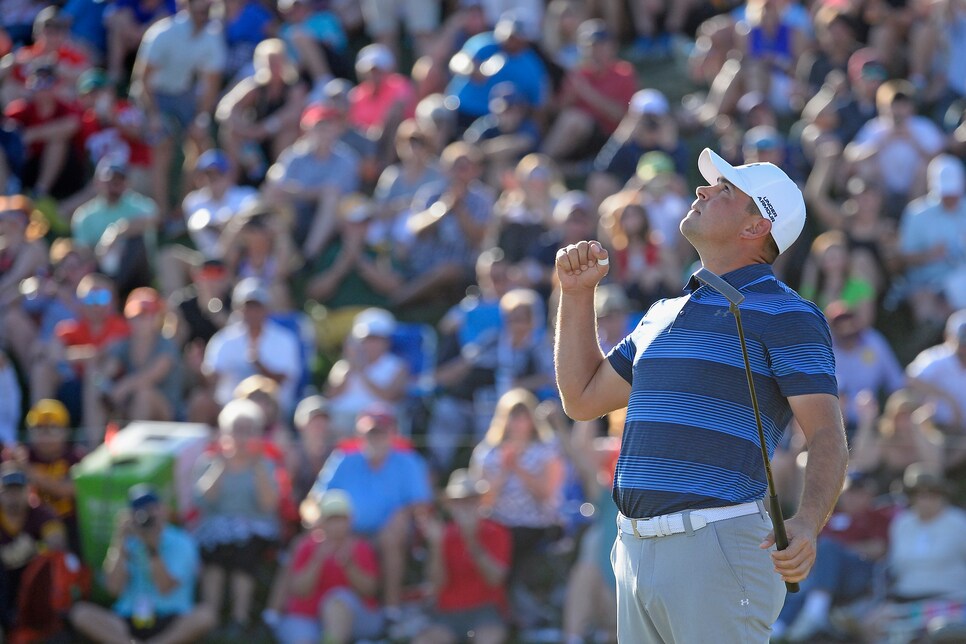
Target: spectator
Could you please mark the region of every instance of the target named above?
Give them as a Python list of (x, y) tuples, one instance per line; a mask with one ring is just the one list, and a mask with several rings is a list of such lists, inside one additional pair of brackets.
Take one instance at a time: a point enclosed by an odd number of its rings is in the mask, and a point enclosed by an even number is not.
[(5, 308), (13, 303), (19, 295), (21, 281), (44, 271), (47, 263), (47, 248), (42, 238), (46, 231), (39, 219), (40, 214), (34, 210), (33, 203), (29, 198), (19, 195), (0, 197), (0, 239), (3, 243), (0, 247), (0, 304)]
[(107, 31), (107, 70), (109, 79), (113, 84), (118, 84), (126, 80), (129, 72), (129, 60), (137, 51), (148, 29), (160, 20), (171, 16), (176, 13), (177, 9), (175, 0), (118, 0), (105, 11), (104, 20)]
[(224, 260), (225, 249), (222, 239), (230, 221), (241, 213), (250, 211), (258, 202), (259, 191), (249, 186), (239, 186), (232, 178), (232, 165), (227, 155), (221, 150), (212, 148), (202, 153), (195, 163), (193, 177), (196, 188), (185, 196), (181, 208), (193, 248), (178, 244), (169, 244), (162, 248), (158, 258), (159, 283), (163, 292), (169, 294), (184, 286), (188, 272), (210, 260)]
[(127, 180), (128, 166), (106, 157), (98, 165), (95, 175), (98, 196), (78, 207), (71, 220), (72, 237), (77, 245), (95, 251), (101, 272), (114, 279), (120, 295), (124, 297), (135, 288), (151, 284), (153, 277), (153, 260), (157, 253), (158, 209), (153, 200), (130, 189)]
[(307, 644), (321, 641), (334, 644), (345, 644), (379, 636), (383, 628), (383, 619), (375, 598), (378, 592), (379, 567), (377, 553), (367, 541), (354, 535), (352, 529), (353, 506), (350, 496), (342, 490), (330, 489), (317, 496), (311, 495), (302, 503), (302, 512), (309, 525), (309, 531), (298, 538), (292, 548), (292, 562), (286, 572), (288, 591), (281, 619), (274, 631), (281, 644)]
[(25, 421), (27, 428), (27, 449), (18, 450), (17, 459), (27, 476), (29, 484), (41, 502), (51, 509), (62, 522), (66, 532), (67, 542), (71, 552), (80, 553), (80, 543), (76, 511), (76, 491), (70, 472), (71, 467), (80, 461), (82, 455), (71, 442), (70, 419), (67, 409), (59, 400), (43, 399), (34, 404), (28, 412)]
[(195, 487), (200, 515), (194, 535), (201, 549), (201, 558), (204, 563), (201, 585), (202, 603), (217, 616), (221, 613), (226, 583), (229, 589), (230, 629), (240, 636), (248, 628), (256, 589), (255, 574), (258, 566), (268, 563), (268, 556), (279, 535), (278, 511), (279, 495), (274, 463), (261, 452), (259, 441), (265, 429), (265, 417), (258, 405), (247, 400), (234, 400), (225, 405), (218, 418), (219, 438), (217, 450), (198, 464), (198, 475)]
[(506, 528), (482, 515), (482, 499), (489, 489), (486, 483), (474, 477), (464, 468), (452, 472), (444, 491), (446, 509), (450, 519), (445, 524), (428, 516), (421, 521), (420, 527), (429, 544), (426, 575), (431, 585), (435, 603), (430, 626), (412, 640), (417, 644), (441, 644), (468, 639), (480, 643), (501, 644), (507, 637), (504, 614), (507, 608), (505, 584), (511, 562), (511, 536)]
[[(137, 193), (146, 194), (151, 192), (151, 175), (152, 149), (145, 131), (146, 120), (144, 112), (129, 100), (120, 96), (102, 69), (96, 68), (85, 71), (77, 81), (78, 102), (83, 109), (79, 136), (89, 161), (95, 168), (103, 159), (110, 159), (116, 164), (126, 166), (130, 186)], [(71, 203), (94, 196), (88, 187), (72, 199)]]
[(498, 341), (505, 323), (500, 311), (500, 300), (512, 286), (509, 276), (511, 269), (509, 261), (498, 247), (481, 253), (476, 268), (479, 293), (468, 295), (446, 313), (437, 328), (441, 338), (437, 368), (434, 377), (438, 390), (431, 409), (426, 431), (427, 446), (433, 466), (440, 472), (450, 471), (454, 459), (463, 447), (479, 444), (489, 424), (496, 395), (495, 391)]
[(504, 81), (493, 86), (490, 92), (489, 107), (489, 114), (474, 121), (464, 134), (464, 140), (481, 151), (487, 167), (488, 184), (498, 185), (503, 177), (526, 155), (536, 150), (540, 139), (539, 127), (531, 115), (531, 109), (525, 98), (512, 82)]
[(641, 204), (633, 193), (625, 191), (607, 198), (601, 205), (602, 224), (608, 227), (610, 243), (616, 258), (614, 279), (628, 297), (636, 302), (639, 310), (647, 310), (655, 301), (671, 296), (679, 290), (682, 268), (672, 245), (665, 242), (661, 232), (653, 228), (646, 207)]
[(836, 301), (826, 307), (825, 312), (830, 326), (840, 402), (843, 406), (843, 413), (847, 434), (852, 437), (859, 423), (858, 402), (861, 394), (871, 395), (878, 399), (884, 399), (906, 385), (906, 379), (901, 366), (888, 343), (881, 333), (862, 320), (853, 307), (842, 301)]
[(513, 389), (523, 389), (533, 392), (542, 398), (554, 396), (552, 350), (546, 330), (546, 317), (544, 304), (538, 293), (531, 289), (516, 288), (509, 291), (500, 298), (500, 310), (504, 331), (497, 340), (495, 379), (496, 394), (500, 396)]
[(288, 330), (268, 318), (269, 293), (264, 284), (256, 278), (246, 278), (237, 283), (232, 293), (231, 304), (238, 317), (213, 335), (206, 348), (202, 368), (212, 382), (214, 400), (221, 406), (231, 401), (235, 387), (246, 377), (256, 374), (264, 375), (278, 382), (280, 386), (279, 404), (286, 414), (294, 407), (297, 382), (301, 369), (301, 363), (297, 338)]
[(294, 424), (297, 434), (286, 460), (286, 467), (292, 478), (294, 499), (305, 499), (315, 482), (322, 468), (335, 447), (335, 437), (332, 431), (328, 400), (320, 395), (311, 395), (301, 400), (295, 408), (294, 417)]
[(908, 466), (902, 480), (910, 505), (894, 519), (890, 527), (887, 559), (892, 577), (887, 601), (866, 622), (867, 637), (914, 639), (925, 634), (930, 616), (956, 610), (962, 603), (966, 586), (966, 544), (958, 537), (966, 527), (966, 515), (962, 509), (950, 505), (948, 483), (939, 470), (920, 464)]
[(108, 416), (125, 421), (142, 420), (174, 421), (181, 407), (182, 391), (182, 371), (179, 352), (173, 341), (165, 335), (162, 328), (166, 312), (164, 303), (157, 291), (149, 287), (141, 287), (132, 291), (126, 301), (123, 311), (131, 330), (129, 337), (117, 341), (108, 349), (107, 357), (99, 374), (102, 379), (98, 385), (102, 394), (101, 401)]
[(386, 617), (392, 622), (400, 620), (403, 585), (409, 549), (412, 545), (410, 528), (413, 518), (420, 515), (432, 498), (426, 464), (417, 453), (395, 443), (399, 424), (393, 411), (384, 405), (374, 405), (360, 413), (355, 429), (363, 439), (361, 449), (352, 451), (336, 450), (326, 463), (311, 493), (318, 495), (333, 489), (346, 490), (353, 508), (352, 529), (356, 533), (371, 540), (376, 546), (381, 562), (381, 588)]
[(206, 147), (227, 58), (227, 52), (220, 24), (210, 19), (211, 0), (178, 0), (178, 12), (173, 16), (161, 19), (145, 31), (134, 68), (132, 80), (132, 92), (147, 115), (147, 131), (154, 144), (153, 157), (154, 198), (160, 209), (162, 221), (166, 220), (171, 196), (169, 182), (176, 143), (191, 141), (202, 150)]
[(627, 335), (630, 324), (631, 304), (627, 297), (623, 288), (618, 284), (606, 284), (600, 286), (595, 295), (595, 314), (597, 321), (598, 335), (602, 352), (608, 353)]
[(940, 324), (963, 297), (957, 294), (951, 286), (956, 283), (949, 278), (966, 272), (966, 195), (966, 178), (962, 161), (950, 155), (940, 155), (929, 163), (929, 194), (910, 203), (903, 213), (900, 223), (899, 243), (901, 256), (907, 272), (909, 302), (917, 321), (934, 327)]
[(279, 30), (279, 37), (285, 41), (291, 58), (295, 61), (300, 73), (308, 76), (312, 83), (319, 83), (333, 76), (348, 77), (350, 70), (350, 63), (347, 57), (347, 37), (337, 15), (326, 8), (317, 5), (311, 0), (283, 0), (278, 5), (278, 9), (284, 21)]
[(84, 51), (70, 40), (71, 18), (56, 6), (47, 6), (37, 14), (33, 22), (33, 45), (18, 48), (4, 64), (0, 64), (0, 73), (10, 74), (3, 86), (4, 103), (26, 96), (30, 89), (26, 85), (32, 71), (39, 66), (48, 66), (55, 67), (64, 83), (57, 88), (63, 98), (68, 99), (74, 95), (74, 83), (90, 64)]
[(218, 103), (216, 117), (219, 124), (219, 137), (231, 163), (229, 167), (234, 177), (256, 184), (261, 183), (270, 161), (278, 158), (282, 151), (294, 143), (299, 135), (299, 120), (307, 100), (308, 89), (288, 55), (283, 41), (279, 39), (267, 39), (259, 43), (254, 51), (254, 73), (241, 81)]
[(858, 318), (863, 327), (872, 325), (875, 321), (877, 299), (869, 267), (863, 267), (858, 258), (852, 258), (845, 233), (839, 230), (832, 230), (818, 235), (812, 243), (809, 255), (803, 268), (799, 292), (805, 298), (816, 303), (819, 307), (824, 309), (832, 302), (842, 300)]
[(29, 374), (36, 356), (44, 354), (58, 324), (62, 321), (76, 319), (80, 308), (76, 293), (80, 280), (95, 269), (94, 261), (84, 251), (76, 250), (70, 238), (59, 238), (52, 244), (49, 253), (49, 264), (40, 267), (34, 275), (19, 282), (20, 297), (11, 306), (7, 306), (0, 325), (8, 347), (23, 372)]
[(823, 632), (829, 633), (834, 630), (829, 619), (830, 608), (835, 604), (845, 603), (867, 594), (871, 591), (887, 551), (889, 531), (894, 508), (877, 504), (878, 488), (875, 480), (860, 471), (853, 471), (848, 476), (835, 510), (818, 538), (816, 564), (799, 593), (788, 597), (773, 630), (773, 636), (795, 642), (808, 641)]
[(522, 264), (525, 268), (520, 277), (521, 286), (529, 287), (539, 291), (545, 300), (549, 298), (553, 283), (552, 273), (557, 249), (581, 239), (590, 239), (597, 236), (599, 221), (590, 197), (587, 193), (574, 190), (561, 195), (554, 205), (551, 229), (528, 250), (527, 257)]
[(391, 136), (395, 136), (395, 128), (399, 123), (398, 119), (393, 122), (392, 132), (378, 138), (372, 138), (365, 128), (353, 122), (350, 117), (351, 105), (350, 96), (356, 86), (351, 82), (342, 78), (334, 78), (315, 91), (310, 98), (312, 104), (322, 104), (335, 109), (332, 118), (341, 125), (341, 133), (339, 140), (355, 152), (359, 157), (359, 183), (367, 194), (378, 178), (380, 172), (390, 161), (395, 159), (390, 148)]
[(223, 7), (222, 21), (227, 48), (227, 62), (224, 74), (226, 80), (234, 80), (238, 75), (248, 74), (251, 70), (253, 55), (258, 45), (274, 33), (277, 27), (275, 14), (257, 0), (228, 0)]
[(292, 207), (295, 211), (294, 239), (301, 242), (300, 251), (304, 257), (314, 257), (323, 250), (330, 241), (336, 227), (338, 202), (342, 196), (356, 191), (359, 180), (359, 156), (339, 140), (344, 127), (336, 118), (338, 110), (326, 105), (314, 105), (305, 110), (301, 118), (302, 135), (294, 144), (282, 152), (275, 164), (269, 169), (263, 193), (267, 202)]
[(194, 593), (199, 563), (198, 548), (193, 539), (180, 528), (170, 524), (158, 493), (147, 484), (139, 484), (128, 490), (129, 507), (117, 515), (110, 548), (103, 564), (105, 590), (117, 600), (110, 609), (86, 602), (77, 603), (71, 610), (70, 621), (77, 631), (96, 642), (119, 644), (134, 641), (152, 641), (189, 642), (198, 641), (216, 626), (216, 614), (207, 607), (196, 603)]
[(372, 196), (377, 206), (376, 218), (370, 228), (369, 239), (385, 246), (391, 245), (399, 231), (416, 194), (424, 187), (444, 179), (433, 153), (431, 139), (412, 118), (400, 123), (395, 136), (395, 152), (399, 159), (398, 163), (390, 165), (380, 174)]
[(71, 417), (80, 419), (90, 446), (97, 446), (103, 437), (104, 427), (94, 422), (96, 400), (99, 394), (95, 376), (110, 344), (127, 336), (130, 330), (126, 320), (116, 313), (114, 285), (110, 279), (100, 274), (90, 274), (81, 279), (75, 294), (81, 305), (79, 318), (60, 321), (55, 327), (52, 341), (42, 344), (30, 370), (30, 391), (32, 399), (55, 398), (63, 400), (71, 411)]
[(356, 314), (368, 307), (388, 308), (392, 296), (403, 284), (402, 277), (385, 245), (375, 245), (368, 240), (376, 207), (366, 197), (351, 197), (344, 198), (339, 208), (339, 224), (337, 235), (331, 244), (305, 268), (306, 280), (303, 290), (306, 298), (314, 300), (326, 306), (328, 312), (325, 331), (327, 347), (341, 346)]
[(511, 264), (519, 264), (519, 270), (526, 272), (530, 268), (525, 264), (521, 264), (529, 252), (549, 230), (553, 225), (553, 210), (558, 200), (566, 190), (557, 165), (547, 156), (540, 154), (528, 154), (518, 162), (512, 174), (506, 173), (502, 180), (504, 190), (494, 206), (495, 220), (488, 235), (488, 242), (501, 250)]
[(887, 193), (886, 208), (892, 208), (890, 215), (894, 217), (900, 214), (898, 208), (924, 193), (927, 163), (944, 147), (941, 131), (928, 118), (915, 114), (915, 90), (908, 82), (892, 80), (882, 84), (876, 92), (877, 117), (867, 122), (859, 131), (844, 153), (862, 176), (880, 182)]
[(850, 467), (855, 471), (864, 472), (875, 479), (880, 493), (888, 492), (902, 476), (905, 469), (914, 463), (924, 463), (930, 466), (941, 467), (943, 459), (942, 437), (927, 417), (928, 409), (923, 407), (922, 398), (909, 389), (901, 389), (888, 397), (881, 419), (878, 413), (878, 404), (874, 396), (867, 391), (856, 397), (856, 405), (859, 423), (855, 436)]
[(653, 88), (639, 90), (632, 96), (627, 112), (620, 124), (601, 149), (594, 162), (594, 172), (588, 179), (588, 190), (597, 204), (606, 196), (615, 192), (635, 174), (640, 156), (651, 151), (663, 151), (673, 159), (676, 172), (682, 174), (686, 173), (685, 151), (678, 137), (677, 127), (664, 94)]
[(9, 628), (15, 610), (22, 573), (34, 557), (43, 550), (64, 550), (67, 544), (64, 527), (51, 509), (42, 504), (30, 504), (27, 475), (15, 463), (4, 463), (0, 468), (0, 562), (4, 585), (3, 603), (0, 607), (0, 624), (5, 629)]
[(694, 250), (680, 231), (680, 223), (690, 207), (688, 189), (683, 175), (676, 171), (673, 159), (665, 152), (656, 150), (644, 154), (638, 162), (635, 175), (625, 186), (625, 190), (636, 191), (637, 198), (646, 211), (650, 226), (660, 241), (662, 248), (672, 253), (668, 260), (684, 267), (694, 260)]
[(583, 22), (576, 33), (580, 51), (580, 63), (567, 74), (557, 101), (560, 111), (543, 142), (542, 151), (556, 160), (587, 157), (587, 151), (599, 149), (615, 131), (623, 118), (637, 85), (634, 68), (628, 62), (618, 59), (615, 40), (602, 20), (595, 19)]
[(41, 65), (31, 70), (26, 80), (27, 95), (6, 105), (4, 115), (17, 125), (26, 150), (22, 179), (23, 189), (29, 189), (38, 197), (50, 196), (56, 199), (62, 199), (75, 194), (84, 186), (85, 178), (81, 156), (76, 145), (76, 136), (80, 127), (80, 115), (74, 103), (58, 97), (58, 87), (61, 81), (56, 67)]
[(481, 156), (477, 150), (465, 143), (458, 142), (447, 146), (441, 157), (442, 167), (447, 179), (441, 182), (426, 186), (413, 200), (413, 214), (406, 224), (414, 242), (407, 250), (403, 270), (408, 282), (395, 296), (394, 305), (398, 308), (407, 309), (433, 301), (449, 307), (463, 295), (482, 244), (493, 201), (490, 191), (479, 179)]
[(374, 43), (363, 48), (356, 57), (355, 70), (360, 83), (349, 92), (350, 107), (349, 112), (350, 121), (370, 138), (376, 140), (384, 137), (391, 140), (399, 123), (404, 119), (412, 116), (415, 108), (415, 95), (411, 80), (396, 71), (396, 60), (390, 48), (380, 43)]
[(577, 67), (581, 58), (581, 50), (577, 31), (587, 18), (587, 9), (584, 4), (576, 0), (551, 0), (547, 6), (541, 37), (540, 46), (541, 51), (556, 65), (565, 70), (570, 71)]
[(487, 435), (474, 451), (469, 470), (490, 486), (485, 503), (493, 520), (509, 529), (512, 536), (512, 570), (511, 581), (525, 575), (529, 567), (534, 566), (542, 550), (562, 536), (560, 508), (565, 465), (554, 442), (551, 427), (535, 414), (538, 399), (526, 389), (511, 389), (500, 397)]
[(391, 336), (395, 330), (396, 322), (392, 314), (383, 309), (369, 308), (357, 314), (354, 319), (351, 331), (344, 345), (343, 356), (330, 370), (326, 388), (333, 427), (338, 436), (346, 436), (358, 427), (357, 417), (366, 409), (375, 404), (381, 403), (398, 412), (408, 387), (411, 374), (404, 360), (391, 352)]
[(947, 321), (945, 332), (945, 342), (922, 351), (906, 369), (912, 387), (926, 396), (936, 408), (936, 422), (946, 431), (954, 434), (960, 432), (966, 425), (966, 401), (962, 395), (966, 382), (966, 310), (961, 310), (951, 314)]

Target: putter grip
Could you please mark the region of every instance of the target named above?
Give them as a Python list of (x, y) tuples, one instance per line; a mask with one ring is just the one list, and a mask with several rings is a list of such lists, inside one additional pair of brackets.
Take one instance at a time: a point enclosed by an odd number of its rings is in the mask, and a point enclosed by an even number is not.
[[(774, 529), (776, 546), (778, 550), (785, 550), (788, 545), (787, 535), (785, 529), (783, 516), (777, 495), (772, 495), (769, 500), (770, 502), (770, 513)], [(796, 582), (785, 582), (787, 592), (791, 593), (795, 593), (799, 592), (799, 584)]]

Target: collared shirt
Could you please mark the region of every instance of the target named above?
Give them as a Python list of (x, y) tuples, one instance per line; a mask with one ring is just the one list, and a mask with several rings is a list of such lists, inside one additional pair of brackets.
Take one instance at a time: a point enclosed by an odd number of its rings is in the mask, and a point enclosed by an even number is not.
[(145, 63), (155, 68), (150, 80), (153, 91), (170, 95), (180, 95), (191, 91), (199, 75), (210, 73), (221, 73), (225, 68), (227, 61), (227, 49), (219, 23), (213, 21), (197, 32), (187, 12), (180, 12), (174, 16), (160, 20), (146, 31), (138, 56)]
[[(128, 189), (114, 204), (110, 203), (102, 196), (98, 196), (78, 207), (71, 221), (72, 236), (76, 243), (93, 249), (110, 226), (122, 221), (130, 222), (139, 219), (148, 219), (156, 216), (158, 211), (156, 203), (150, 198)], [(151, 247), (155, 245), (154, 232), (149, 230), (145, 234)]]
[(155, 585), (151, 573), (149, 556), (142, 540), (132, 536), (127, 538), (126, 545), (129, 554), (128, 563), (128, 582), (114, 606), (114, 612), (123, 617), (130, 617), (133, 613), (137, 602), (149, 601), (155, 615), (164, 616), (188, 614), (195, 606), (195, 586), (200, 565), (200, 559), (196, 543), (184, 530), (171, 525), (165, 525), (162, 530), (158, 550), (167, 572), (177, 583), (175, 588), (164, 594)]
[(425, 460), (414, 451), (393, 448), (382, 464), (374, 468), (363, 451), (346, 452), (338, 450), (332, 454), (320, 472), (312, 493), (320, 493), (330, 489), (342, 489), (350, 496), (353, 512), (352, 516), (353, 530), (357, 533), (370, 536), (378, 533), (396, 512), (407, 507), (431, 502), (433, 498), (429, 483), (429, 473)]
[[(683, 510), (727, 506), (763, 498), (767, 485), (735, 320), (724, 297), (708, 286), (699, 286), (692, 277), (689, 295), (655, 303), (636, 328), (607, 356), (613, 368), (632, 385), (613, 494), (621, 513), (639, 519)], [(740, 311), (769, 454), (773, 453), (793, 415), (787, 397), (820, 393), (838, 395), (829, 327), (820, 310), (775, 278), (770, 265), (756, 263), (721, 276), (745, 295)]]

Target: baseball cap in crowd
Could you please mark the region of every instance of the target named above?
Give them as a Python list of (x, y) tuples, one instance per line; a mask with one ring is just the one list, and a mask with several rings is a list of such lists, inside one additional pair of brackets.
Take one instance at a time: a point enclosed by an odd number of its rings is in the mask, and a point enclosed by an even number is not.
[(637, 91), (631, 98), (629, 105), (629, 111), (635, 114), (661, 115), (665, 115), (669, 113), (669, 104), (665, 95), (657, 89), (649, 88)]
[(328, 399), (320, 395), (311, 395), (301, 400), (297, 405), (293, 417), (294, 425), (298, 428), (304, 427), (309, 423), (311, 419), (318, 415), (330, 416), (330, 405)]
[(327, 82), (323, 87), (323, 93), (324, 101), (332, 106), (344, 105), (348, 105), (349, 101), (349, 95), (354, 85), (348, 80), (340, 78), (334, 78)]
[(358, 415), (356, 421), (356, 428), (359, 433), (367, 433), (375, 429), (395, 429), (397, 425), (398, 419), (396, 411), (392, 406), (385, 402), (381, 401), (375, 401), (362, 410)]
[(95, 176), (98, 181), (108, 181), (116, 177), (126, 177), (128, 173), (127, 165), (122, 161), (109, 156), (101, 159), (98, 163), (95, 170)]
[(586, 46), (609, 40), (611, 36), (604, 21), (599, 19), (589, 19), (581, 23), (578, 28), (576, 38), (579, 45)]
[(379, 43), (373, 43), (362, 48), (359, 52), (356, 59), (355, 67), (357, 74), (364, 74), (369, 72), (373, 69), (378, 69), (382, 71), (392, 71), (396, 64), (394, 55), (386, 45)]
[(963, 196), (966, 191), (966, 179), (963, 164), (957, 157), (947, 154), (941, 154), (932, 159), (927, 168), (928, 185), (930, 193), (936, 197), (948, 197)]
[(142, 510), (148, 507), (160, 503), (160, 498), (154, 488), (150, 485), (146, 483), (140, 483), (131, 487), (128, 492), (128, 503), (130, 508), (135, 511)]
[(110, 81), (108, 75), (103, 69), (97, 68), (93, 68), (86, 71), (79, 76), (77, 82), (77, 93), (82, 96), (110, 86)]
[(552, 215), (554, 220), (558, 222), (565, 222), (575, 210), (589, 214), (593, 213), (593, 204), (588, 194), (582, 191), (572, 190), (563, 194), (557, 201), (554, 207)]
[(526, 98), (513, 81), (503, 81), (494, 85), (489, 94), (489, 101), (488, 106), (491, 113), (501, 113), (511, 107), (523, 105), (527, 103)]
[(772, 150), (784, 148), (785, 143), (783, 138), (777, 129), (771, 126), (765, 125), (759, 125), (748, 130), (745, 134), (743, 140), (743, 147), (758, 150)]
[(759, 107), (768, 105), (767, 101), (763, 93), (758, 91), (750, 91), (741, 96), (736, 105), (736, 108), (739, 113), (745, 116), (749, 114), (755, 109)]
[(27, 413), (25, 421), (28, 427), (49, 426), (67, 427), (70, 422), (69, 412), (63, 403), (55, 399), (41, 399), (36, 402)]
[(878, 57), (878, 53), (872, 47), (867, 47), (855, 51), (849, 58), (847, 65), (847, 72), (849, 77), (853, 82), (860, 79), (885, 81), (888, 77), (888, 70)]
[(8, 462), (0, 466), (0, 488), (5, 488), (17, 486), (24, 487), (28, 484), (28, 479), (26, 475), (16, 464)]
[(465, 468), (461, 468), (453, 471), (450, 476), (444, 491), (445, 496), (450, 499), (461, 499), (485, 495), (489, 490), (489, 484), (485, 481), (471, 474), (469, 470)]
[(904, 470), (902, 481), (903, 489), (908, 496), (921, 492), (933, 492), (945, 495), (949, 494), (949, 485), (943, 474), (941, 469), (924, 463), (913, 463)]
[(327, 121), (338, 117), (341, 115), (338, 109), (327, 103), (317, 103), (306, 108), (301, 115), (300, 124), (303, 129), (310, 129), (320, 122)]
[(787, 250), (796, 240), (804, 227), (806, 216), (805, 202), (801, 190), (780, 168), (770, 163), (759, 163), (737, 166), (733, 166), (709, 148), (705, 148), (699, 156), (698, 167), (702, 175), (711, 185), (715, 185), (719, 178), (724, 178), (752, 198), (762, 216), (769, 219), (772, 223), (771, 234), (780, 252)]
[(316, 524), (319, 520), (335, 516), (350, 517), (353, 511), (351, 497), (342, 489), (330, 489), (320, 493), (313, 491), (302, 501), (299, 507), (300, 518), (307, 527)]
[(493, 31), (494, 40), (498, 43), (502, 43), (512, 37), (516, 37), (524, 39), (528, 39), (528, 27), (526, 22), (522, 16), (516, 11), (511, 10), (503, 13), (498, 20)]
[(648, 152), (641, 156), (638, 162), (636, 173), (639, 179), (646, 183), (661, 175), (675, 174), (676, 170), (673, 160), (668, 154), (662, 151), (657, 150)]
[(164, 303), (159, 293), (154, 288), (148, 287), (138, 287), (131, 291), (127, 298), (123, 311), (126, 318), (131, 319), (143, 313), (155, 314), (163, 310)]
[(221, 174), (226, 174), (230, 168), (230, 162), (228, 156), (220, 149), (213, 148), (203, 152), (198, 158), (194, 169), (200, 172), (206, 172), (210, 170), (214, 170)]
[(353, 338), (360, 339), (372, 336), (385, 337), (389, 338), (395, 330), (396, 324), (395, 317), (387, 310), (373, 307), (364, 310), (357, 314), (353, 321), (351, 332)]
[(262, 281), (254, 277), (248, 277), (240, 281), (235, 287), (232, 294), (232, 301), (235, 306), (240, 306), (252, 302), (258, 303), (267, 306), (270, 301), (270, 294)]

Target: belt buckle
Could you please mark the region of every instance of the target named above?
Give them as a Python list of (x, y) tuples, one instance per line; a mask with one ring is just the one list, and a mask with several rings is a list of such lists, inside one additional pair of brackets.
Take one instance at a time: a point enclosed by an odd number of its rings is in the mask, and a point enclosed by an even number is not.
[(638, 531), (638, 520), (634, 519), (631, 519), (631, 523), (632, 529), (634, 536), (638, 539), (642, 539), (647, 538)]

